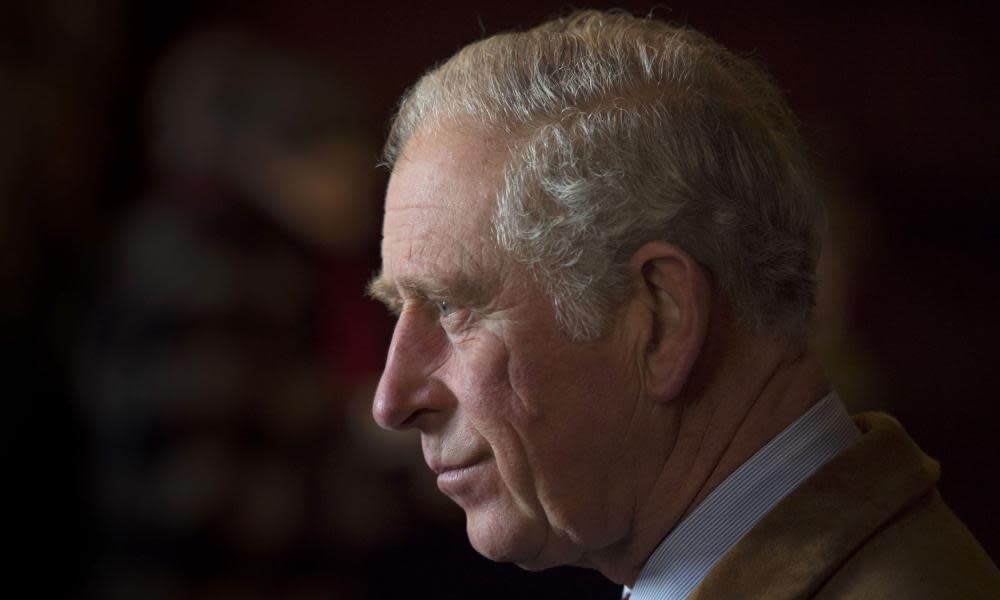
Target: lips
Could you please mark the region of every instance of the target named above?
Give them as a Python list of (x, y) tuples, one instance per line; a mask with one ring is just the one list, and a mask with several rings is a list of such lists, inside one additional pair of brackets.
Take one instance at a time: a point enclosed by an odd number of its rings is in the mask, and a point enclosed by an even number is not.
[(457, 471), (471, 467), (485, 460), (490, 457), (490, 452), (477, 449), (467, 449), (463, 452), (445, 452), (439, 445), (430, 443), (424, 437), (423, 442), (424, 458), (427, 465), (435, 474), (440, 475), (452, 471)]
[(435, 460), (431, 460), (427, 461), (430, 469), (439, 476), (458, 473), (471, 468), (482, 462), (483, 458), (477, 458), (458, 462), (447, 463), (443, 461)]
[(476, 488), (476, 483), (482, 479), (482, 472), (489, 461), (489, 457), (478, 457), (474, 459), (458, 462), (446, 463), (442, 461), (428, 461), (431, 470), (437, 474), (437, 485), (441, 491), (454, 498), (467, 496)]

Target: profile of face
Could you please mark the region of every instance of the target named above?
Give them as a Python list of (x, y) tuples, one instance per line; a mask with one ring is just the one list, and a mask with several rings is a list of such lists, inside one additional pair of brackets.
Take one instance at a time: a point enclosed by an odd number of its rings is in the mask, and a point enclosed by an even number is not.
[(400, 314), (373, 407), (374, 417), (383, 428), (420, 430), (425, 461), (436, 474), (439, 488), (465, 510), (470, 543), (484, 556), (534, 569), (561, 564), (585, 564), (588, 551), (613, 545), (627, 534), (635, 501), (637, 419), (641, 419), (640, 364), (626, 327), (618, 327), (598, 341), (573, 342), (559, 329), (552, 306), (524, 267), (504, 258), (490, 239), (490, 217), (501, 181), (505, 146), (468, 133), (445, 130), (411, 139), (395, 166), (387, 192), (382, 248), (383, 270), (373, 292)]

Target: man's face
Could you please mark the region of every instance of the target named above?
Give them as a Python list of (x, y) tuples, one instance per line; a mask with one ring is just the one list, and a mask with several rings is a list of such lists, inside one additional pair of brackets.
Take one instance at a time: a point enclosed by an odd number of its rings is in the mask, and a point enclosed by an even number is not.
[(374, 417), (385, 428), (420, 430), (424, 459), (437, 475), (438, 487), (466, 511), (469, 540), (484, 556), (533, 568), (579, 562), (583, 552), (615, 543), (627, 533), (635, 497), (633, 471), (636, 460), (629, 435), (634, 428), (639, 391), (639, 362), (624, 326), (597, 342), (571, 342), (558, 328), (552, 307), (523, 268), (501, 258), (489, 238), (489, 221), (501, 180), (505, 145), (472, 135), (440, 131), (411, 140), (395, 167), (388, 188), (382, 247), (383, 271), (373, 290), (400, 313), (373, 407)]

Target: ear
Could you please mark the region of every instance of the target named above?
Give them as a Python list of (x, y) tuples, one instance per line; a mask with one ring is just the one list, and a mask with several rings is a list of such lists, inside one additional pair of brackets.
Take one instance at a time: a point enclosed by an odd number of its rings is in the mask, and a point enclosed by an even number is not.
[(688, 254), (676, 246), (662, 241), (653, 241), (645, 244), (634, 253), (630, 261), (630, 270), (637, 285), (637, 292), (648, 329), (642, 361), (643, 375), (647, 394), (656, 401), (667, 402), (678, 396), (687, 382), (705, 342), (711, 307), (711, 286), (707, 271)]

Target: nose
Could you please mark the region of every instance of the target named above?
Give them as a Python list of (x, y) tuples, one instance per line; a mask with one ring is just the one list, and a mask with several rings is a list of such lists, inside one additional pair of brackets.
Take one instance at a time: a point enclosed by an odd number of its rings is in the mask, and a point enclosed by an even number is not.
[(447, 341), (442, 339), (442, 333), (428, 322), (425, 316), (415, 312), (404, 310), (396, 325), (388, 353), (386, 364), (378, 385), (373, 403), (372, 412), (375, 421), (385, 429), (401, 430), (413, 427), (425, 430), (438, 414), (443, 414), (448, 408), (453, 397), (444, 382), (434, 375), (440, 364), (443, 346)]

